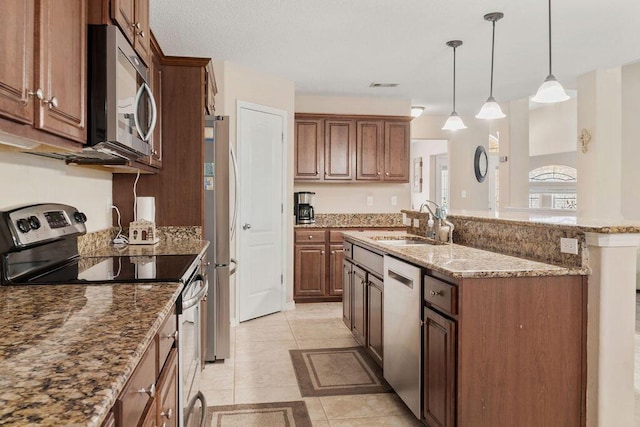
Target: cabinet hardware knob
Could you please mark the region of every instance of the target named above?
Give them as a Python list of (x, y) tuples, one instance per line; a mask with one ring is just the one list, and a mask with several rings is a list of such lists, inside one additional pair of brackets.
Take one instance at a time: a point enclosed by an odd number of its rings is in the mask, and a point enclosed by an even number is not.
[(386, 176), (389, 176), (390, 175), (389, 172), (386, 172)]
[(432, 291), (434, 290), (430, 291), (430, 295), (433, 296), (442, 296), (443, 294), (443, 292), (441, 291)]
[(140, 22), (137, 22), (133, 24), (133, 27), (139, 30), (141, 27), (141, 26)]
[(42, 100), (44, 99), (44, 94), (42, 90), (43, 89), (38, 88), (35, 92), (31, 91), (27, 92), (28, 97), (34, 97), (34, 95), (37, 99)]
[(165, 338), (170, 339), (176, 340), (177, 342), (178, 336), (178, 332), (177, 329), (174, 333), (166, 335)]
[(308, 236), (308, 239), (313, 239), (313, 236), (309, 235), (311, 236)]
[(156, 387), (155, 383), (154, 383), (150, 385), (149, 389), (142, 388), (138, 390), (138, 393), (144, 394), (148, 394), (151, 398), (155, 397), (156, 391)]
[(320, 251), (320, 254), (323, 255), (324, 255), (324, 250)]
[(161, 412), (161, 416), (168, 418), (166, 419), (171, 419), (173, 415), (173, 409), (171, 408), (169, 408), (166, 412), (164, 411)]
[(377, 175), (381, 175), (381, 172), (379, 171), (378, 170)]
[(145, 36), (145, 35), (144, 31), (140, 31), (136, 33), (136, 34), (142, 38), (146, 37)]
[(53, 96), (48, 100), (43, 100), (42, 102), (47, 105), (50, 109), (53, 108), (57, 108), (58, 106), (58, 101), (57, 97)]

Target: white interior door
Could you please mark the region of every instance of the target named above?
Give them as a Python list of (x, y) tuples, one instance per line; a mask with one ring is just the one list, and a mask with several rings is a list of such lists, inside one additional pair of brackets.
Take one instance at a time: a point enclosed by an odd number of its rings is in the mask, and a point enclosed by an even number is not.
[(283, 239), (283, 149), (286, 112), (252, 104), (239, 102), (237, 120), (237, 136), (240, 185), (240, 208), (238, 229), (240, 261), (238, 270), (239, 318), (240, 322), (282, 310), (283, 292)]

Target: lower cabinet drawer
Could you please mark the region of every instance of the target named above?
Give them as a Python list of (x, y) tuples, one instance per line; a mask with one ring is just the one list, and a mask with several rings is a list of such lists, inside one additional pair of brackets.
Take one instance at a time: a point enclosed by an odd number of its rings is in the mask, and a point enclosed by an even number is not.
[(156, 356), (157, 346), (154, 339), (150, 344), (127, 384), (117, 400), (118, 414), (117, 418), (118, 420), (117, 425), (124, 426), (137, 425), (150, 401), (155, 397), (156, 385)]
[(326, 235), (325, 230), (295, 230), (295, 243), (324, 243), (326, 240)]
[(167, 316), (163, 324), (158, 332), (158, 356), (157, 369), (162, 370), (166, 360), (177, 339), (177, 320), (174, 307), (170, 313)]
[(458, 313), (457, 300), (457, 287), (455, 286), (429, 276), (424, 276), (424, 297), (425, 301), (443, 311), (454, 315)]
[(368, 250), (356, 245), (353, 245), (352, 254), (353, 260), (365, 267), (370, 271), (379, 276), (379, 277), (383, 277), (384, 273), (384, 260), (383, 256)]

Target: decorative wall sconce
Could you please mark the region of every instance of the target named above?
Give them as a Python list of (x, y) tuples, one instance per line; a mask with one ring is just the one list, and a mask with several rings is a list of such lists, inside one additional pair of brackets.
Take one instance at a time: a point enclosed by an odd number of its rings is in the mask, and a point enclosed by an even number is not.
[(581, 148), (583, 153), (587, 153), (588, 149), (588, 146), (592, 138), (592, 137), (588, 130), (587, 130), (583, 128), (580, 133), (578, 137), (579, 140), (581, 144)]

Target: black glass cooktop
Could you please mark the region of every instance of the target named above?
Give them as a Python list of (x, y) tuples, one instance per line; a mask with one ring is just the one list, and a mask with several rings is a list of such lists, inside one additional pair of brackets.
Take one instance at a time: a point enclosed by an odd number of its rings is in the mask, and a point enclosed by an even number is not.
[(175, 282), (187, 279), (186, 274), (197, 255), (158, 255), (156, 256), (121, 256), (99, 257), (81, 257), (59, 267), (43, 273), (35, 274), (30, 277), (23, 277), (10, 284), (16, 285), (41, 284), (71, 284), (161, 282)]

